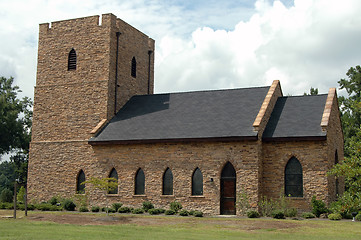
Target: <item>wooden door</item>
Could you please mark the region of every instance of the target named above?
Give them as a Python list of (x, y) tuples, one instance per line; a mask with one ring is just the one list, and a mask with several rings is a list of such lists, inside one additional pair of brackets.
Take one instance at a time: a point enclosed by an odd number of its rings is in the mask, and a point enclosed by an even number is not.
[(235, 215), (236, 213), (236, 209), (235, 205), (236, 201), (236, 174), (234, 169), (231, 163), (227, 162), (222, 171), (221, 177), (220, 206), (220, 213), (223, 215)]

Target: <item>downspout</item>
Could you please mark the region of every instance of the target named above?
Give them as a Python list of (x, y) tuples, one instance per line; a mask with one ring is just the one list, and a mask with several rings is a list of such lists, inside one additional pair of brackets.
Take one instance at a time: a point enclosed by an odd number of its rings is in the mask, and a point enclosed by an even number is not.
[(148, 65), (148, 95), (150, 94), (150, 90), (151, 78), (151, 55), (153, 51), (151, 50), (149, 50), (148, 53), (149, 58)]
[(114, 105), (114, 115), (116, 115), (117, 107), (117, 96), (118, 80), (118, 61), (119, 45), (119, 38), (121, 33), (120, 32), (116, 32), (117, 39), (116, 56), (116, 60), (115, 77), (115, 94), (114, 98), (115, 96)]

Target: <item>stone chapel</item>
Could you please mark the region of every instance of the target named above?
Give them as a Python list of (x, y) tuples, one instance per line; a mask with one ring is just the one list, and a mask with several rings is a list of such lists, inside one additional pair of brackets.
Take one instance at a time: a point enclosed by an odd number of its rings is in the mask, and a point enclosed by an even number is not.
[[(327, 175), (327, 171), (336, 163), (343, 160), (343, 137), (335, 88), (331, 88), (327, 94), (308, 96), (283, 96), (280, 83), (277, 79), (269, 86), (234, 89), (160, 94), (154, 94), (154, 40), (112, 14), (40, 24), (37, 75), (34, 97), (33, 123), (28, 174), (28, 201), (45, 201), (54, 196), (73, 197), (77, 194), (87, 194), (90, 206), (94, 205), (103, 206), (107, 203), (120, 202), (129, 207), (141, 207), (143, 201), (150, 201), (158, 208), (168, 208), (170, 201), (179, 201), (185, 209), (202, 211), (207, 214), (221, 215), (241, 214), (235, 205), (240, 192), (246, 192), (254, 209), (262, 197), (275, 198), (284, 193), (299, 210), (307, 210), (313, 194), (328, 203), (343, 191), (343, 182)], [(92, 190), (80, 184), (91, 177), (103, 178), (114, 177), (118, 182), (118, 188), (108, 193)]]

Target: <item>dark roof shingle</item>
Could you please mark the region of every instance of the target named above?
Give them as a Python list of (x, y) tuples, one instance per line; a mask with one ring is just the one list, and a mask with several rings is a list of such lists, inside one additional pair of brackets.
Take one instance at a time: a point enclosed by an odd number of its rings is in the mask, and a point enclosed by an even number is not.
[(172, 139), (195, 139), (218, 138), (241, 137), (257, 137), (257, 132), (253, 131), (253, 123), (268, 91), (269, 87), (260, 87), (256, 88), (249, 88), (226, 90), (204, 91), (180, 93), (160, 94), (133, 96), (125, 105), (97, 136), (90, 139), (90, 143), (102, 142), (123, 141), (163, 140)]
[(322, 131), (321, 124), (322, 117), (327, 97), (327, 94), (322, 95), (295, 96), (283, 97), (279, 97), (263, 134), (263, 139), (267, 140), (283, 138), (316, 137), (322, 137), (326, 136), (326, 133)]

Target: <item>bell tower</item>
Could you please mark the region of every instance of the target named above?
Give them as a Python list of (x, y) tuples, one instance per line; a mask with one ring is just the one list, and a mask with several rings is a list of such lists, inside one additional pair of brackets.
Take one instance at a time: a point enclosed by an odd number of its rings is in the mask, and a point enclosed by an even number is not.
[[(44, 198), (42, 194), (46, 189), (43, 184), (51, 182), (50, 176), (39, 172), (42, 164), (47, 167), (49, 174), (58, 174), (60, 166), (51, 164), (57, 162), (68, 163), (76, 168), (76, 161), (89, 158), (90, 147), (87, 142), (92, 135), (92, 130), (102, 121), (111, 119), (131, 96), (141, 94), (152, 94), (154, 86), (154, 40), (112, 14), (104, 14), (100, 16), (93, 16), (49, 23), (40, 24), (39, 33), (37, 77), (34, 98), (32, 137), (30, 148), (29, 175), (29, 197), (37, 192)], [(58, 193), (71, 191), (65, 188), (60, 189), (65, 183), (53, 187), (58, 188)], [(74, 152), (80, 147), (88, 150), (77, 152), (76, 158)]]

